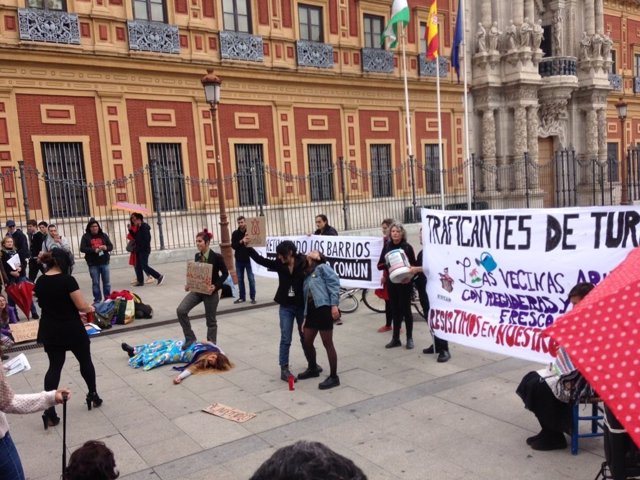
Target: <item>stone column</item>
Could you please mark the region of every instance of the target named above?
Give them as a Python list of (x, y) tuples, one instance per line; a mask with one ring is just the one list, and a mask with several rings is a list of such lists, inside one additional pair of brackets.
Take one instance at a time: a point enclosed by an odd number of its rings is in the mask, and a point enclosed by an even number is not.
[(585, 0), (584, 27), (587, 34), (592, 35), (595, 33), (595, 9), (594, 0)]
[(532, 24), (535, 23), (536, 18), (535, 17), (535, 4), (534, 0), (525, 0), (524, 9), (524, 16), (530, 20), (528, 21)]
[(485, 27), (489, 28), (493, 21), (492, 10), (491, 0), (482, 0), (481, 9), (481, 22)]
[(524, 0), (512, 0), (512, 18), (515, 25), (520, 25), (523, 23), (524, 13)]
[[(597, 112), (598, 145), (598, 160), (601, 165), (606, 165), (608, 160), (607, 137), (607, 124), (606, 109), (600, 108)], [(605, 175), (608, 171), (608, 168), (604, 168)], [(609, 180), (605, 177), (605, 181)]]
[(482, 180), (485, 191), (492, 194), (496, 192), (496, 127), (494, 110), (489, 107), (482, 112), (482, 159), (485, 167), (482, 172)]
[(594, 10), (595, 18), (595, 22), (594, 27), (596, 32), (600, 34), (604, 34), (604, 17), (603, 0), (595, 0)]
[(591, 166), (591, 162), (597, 159), (599, 147), (598, 114), (594, 108), (590, 108), (586, 113), (586, 123), (585, 127), (586, 141), (586, 156), (589, 166), (586, 173), (586, 179), (589, 185), (591, 184), (593, 177), (593, 172)]
[(527, 183), (530, 189), (537, 189), (538, 187), (538, 150), (538, 131), (539, 127), (538, 112), (538, 106), (532, 106), (527, 109), (527, 125), (528, 139), (527, 139), (529, 159), (530, 161), (527, 172), (528, 179)]
[(513, 158), (512, 163), (515, 167), (514, 170), (516, 190), (522, 191), (525, 187), (525, 179), (524, 154), (528, 147), (527, 116), (526, 107), (519, 105), (514, 108), (514, 130), (513, 153)]

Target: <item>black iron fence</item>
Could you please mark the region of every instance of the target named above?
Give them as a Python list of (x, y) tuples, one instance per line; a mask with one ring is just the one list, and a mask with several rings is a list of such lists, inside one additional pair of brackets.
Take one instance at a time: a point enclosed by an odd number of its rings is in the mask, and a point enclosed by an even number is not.
[[(522, 159), (502, 158), (492, 162), (474, 158), (469, 162), (441, 172), (437, 166), (410, 159), (393, 168), (383, 161), (366, 170), (344, 160), (318, 162), (307, 175), (296, 175), (267, 166), (247, 153), (239, 173), (221, 179), (231, 231), (238, 216), (265, 216), (269, 235), (313, 233), (315, 216), (323, 212), (338, 231), (370, 229), (379, 226), (382, 219), (390, 217), (405, 223), (418, 222), (420, 208), (459, 210), (468, 209), (550, 207), (619, 204), (620, 190), (619, 167), (615, 158), (603, 163), (581, 157), (571, 150), (556, 151), (554, 159), (546, 163), (533, 163), (526, 154)], [(0, 175), (0, 190), (4, 199), (3, 223), (11, 217), (23, 230), (28, 219), (44, 220), (55, 224), (76, 250), (89, 218), (96, 218), (114, 242), (116, 253), (124, 253), (130, 208), (142, 209), (153, 228), (154, 249), (173, 249), (193, 246), (195, 233), (206, 227), (215, 233), (214, 241), (219, 241), (219, 193), (217, 178), (197, 178), (183, 175), (181, 162), (173, 161), (171, 152), (163, 152), (166, 161), (154, 161), (129, 175), (109, 180), (88, 181), (79, 161), (41, 172), (20, 162), (19, 168), (3, 169)], [(640, 199), (640, 149), (635, 148), (628, 151), (626, 166), (630, 200)]]

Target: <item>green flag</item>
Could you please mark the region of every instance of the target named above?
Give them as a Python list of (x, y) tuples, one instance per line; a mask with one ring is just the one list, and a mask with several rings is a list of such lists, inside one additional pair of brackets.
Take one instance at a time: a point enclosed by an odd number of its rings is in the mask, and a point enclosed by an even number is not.
[(392, 6), (391, 18), (382, 34), (381, 42), (384, 44), (386, 38), (389, 38), (390, 41), (389, 48), (395, 48), (397, 44), (398, 30), (398, 24), (402, 23), (405, 27), (408, 25), (410, 18), (410, 13), (407, 0), (394, 0)]

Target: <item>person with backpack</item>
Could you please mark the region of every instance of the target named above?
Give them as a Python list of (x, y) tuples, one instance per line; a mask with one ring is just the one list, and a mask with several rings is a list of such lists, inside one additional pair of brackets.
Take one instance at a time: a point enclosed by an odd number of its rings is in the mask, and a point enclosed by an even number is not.
[[(87, 263), (92, 283), (93, 303), (98, 303), (102, 301), (102, 294), (104, 294), (105, 299), (110, 295), (111, 291), (109, 263), (110, 263), (110, 253), (113, 249), (113, 245), (107, 234), (103, 232), (98, 222), (92, 217), (88, 223), (86, 229), (86, 233), (82, 236), (80, 244), (80, 251), (85, 254), (85, 259)], [(102, 292), (100, 286), (101, 279), (102, 281)]]

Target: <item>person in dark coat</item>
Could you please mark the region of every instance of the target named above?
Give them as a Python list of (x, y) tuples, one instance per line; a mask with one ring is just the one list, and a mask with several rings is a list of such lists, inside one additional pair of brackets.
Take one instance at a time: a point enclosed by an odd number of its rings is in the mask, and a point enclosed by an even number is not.
[(239, 292), (239, 298), (234, 301), (235, 304), (246, 302), (246, 291), (244, 281), (244, 275), (245, 271), (247, 274), (251, 304), (255, 304), (256, 292), (255, 277), (252, 270), (251, 261), (246, 249), (240, 245), (240, 241), (245, 237), (247, 233), (246, 220), (244, 216), (239, 216), (237, 220), (238, 224), (238, 228), (232, 234), (231, 243), (234, 250), (235, 264), (236, 272), (238, 280)]
[(136, 212), (131, 215), (131, 219), (136, 229), (130, 228), (129, 233), (135, 242), (134, 251), (136, 255), (135, 271), (137, 282), (134, 286), (140, 287), (144, 286), (144, 279), (143, 272), (156, 279), (157, 285), (161, 285), (164, 280), (164, 276), (149, 266), (148, 262), (151, 251), (151, 229), (148, 223), (144, 222), (144, 218), (142, 214)]
[(328, 224), (328, 220), (327, 216), (323, 214), (320, 214), (315, 217), (315, 221), (317, 228), (314, 233), (314, 235), (337, 236), (339, 235), (336, 229)]
[[(80, 367), (80, 373), (86, 384), (88, 391), (86, 401), (89, 411), (93, 407), (99, 407), (103, 402), (97, 393), (95, 368), (91, 358), (89, 337), (85, 329), (80, 313), (96, 312), (94, 307), (85, 300), (75, 278), (69, 274), (70, 264), (69, 257), (63, 249), (56, 248), (41, 255), (41, 261), (46, 265), (46, 273), (38, 278), (34, 291), (42, 310), (37, 336), (37, 342), (43, 345), (49, 360), (49, 367), (44, 378), (44, 388), (48, 391), (57, 389), (60, 382), (61, 373), (65, 362), (66, 351), (70, 350), (76, 358)], [(50, 407), (43, 416), (44, 429), (57, 425), (60, 421), (54, 407)]]
[(196, 336), (192, 329), (189, 317), (189, 312), (200, 303), (204, 303), (207, 329), (207, 340), (217, 345), (217, 321), (216, 316), (219, 299), (219, 292), (229, 274), (222, 255), (210, 250), (211, 233), (205, 229), (196, 235), (196, 245), (198, 249), (194, 261), (212, 264), (212, 275), (208, 293), (191, 292), (185, 285), (185, 290), (189, 292), (177, 308), (177, 315), (185, 337), (182, 349), (186, 351), (196, 340)]
[[(14, 243), (14, 247), (20, 256), (21, 260), (27, 262), (30, 257), (30, 253), (27, 236), (19, 229), (18, 229), (14, 220), (9, 220), (6, 222), (7, 232), (7, 236), (13, 237)], [(24, 274), (26, 277), (26, 267), (24, 270)]]
[(28, 262), (29, 268), (28, 277), (30, 282), (35, 282), (38, 272), (43, 273), (42, 265), (38, 261), (38, 257), (42, 249), (43, 244), (48, 232), (47, 228), (48, 226), (47, 222), (42, 221), (38, 223), (34, 220), (29, 220), (27, 223), (27, 228), (29, 240), (30, 257)]
[(113, 245), (107, 234), (103, 232), (98, 222), (92, 217), (88, 223), (86, 229), (86, 233), (82, 236), (80, 244), (80, 251), (85, 254), (85, 259), (87, 263), (92, 283), (92, 290), (94, 303), (99, 303), (103, 299), (101, 294), (100, 281), (102, 278), (102, 293), (105, 299), (110, 296), (111, 291), (109, 262), (110, 264), (110, 253), (113, 249)]

